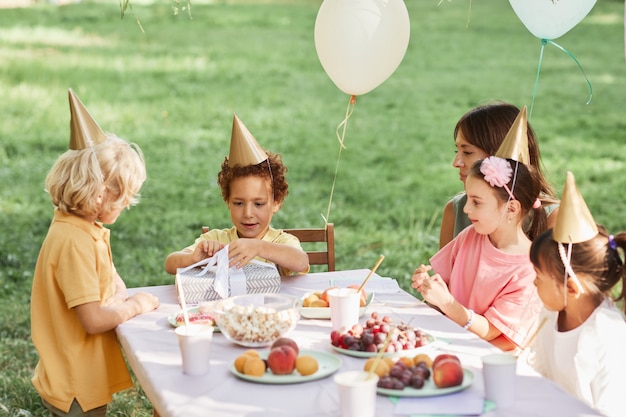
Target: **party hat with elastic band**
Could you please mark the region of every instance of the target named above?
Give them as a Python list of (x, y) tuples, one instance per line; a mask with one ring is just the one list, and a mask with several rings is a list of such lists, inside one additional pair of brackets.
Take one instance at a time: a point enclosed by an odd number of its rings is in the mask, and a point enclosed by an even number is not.
[[(578, 287), (581, 292), (584, 292), (583, 288), (571, 267), (571, 245), (577, 243), (588, 241), (598, 234), (598, 228), (582, 196), (577, 188), (573, 173), (568, 171), (553, 232), (553, 239), (558, 243), (561, 259), (565, 267), (565, 274), (569, 276)], [(568, 245), (568, 249), (566, 254), (564, 245)]]
[(89, 113), (71, 88), (68, 92), (69, 97), (70, 111), (71, 116), (70, 125), (70, 140), (69, 149), (74, 150), (78, 150), (87, 148), (106, 141), (106, 135)]
[(576, 185), (573, 173), (568, 171), (553, 232), (553, 239), (564, 244), (571, 243), (578, 243), (588, 241), (597, 235), (598, 229), (595, 221)]
[(511, 159), (522, 163), (526, 165), (530, 164), (529, 150), (528, 145), (526, 105), (524, 106), (517, 116), (495, 155), (498, 157)]
[(228, 163), (230, 167), (256, 165), (268, 159), (268, 155), (259, 144), (246, 127), (236, 115), (234, 115), (233, 122), (230, 149)]

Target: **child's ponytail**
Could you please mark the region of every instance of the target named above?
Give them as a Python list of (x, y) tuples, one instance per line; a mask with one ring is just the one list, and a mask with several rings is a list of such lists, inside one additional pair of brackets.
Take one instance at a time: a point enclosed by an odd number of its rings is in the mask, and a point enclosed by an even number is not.
[(623, 311), (626, 313), (626, 268), (624, 268), (624, 262), (618, 250), (621, 248), (622, 255), (626, 253), (626, 232), (621, 232), (614, 236), (609, 234), (608, 238), (606, 261), (607, 268), (606, 273), (609, 286), (612, 282), (611, 289), (619, 281), (621, 280), (621, 289), (619, 295), (614, 295), (613, 300), (621, 303)]
[(531, 241), (533, 240), (542, 233), (547, 230), (548, 226), (548, 219), (546, 211), (541, 204), (533, 204), (530, 213), (530, 226), (527, 231), (526, 234)]

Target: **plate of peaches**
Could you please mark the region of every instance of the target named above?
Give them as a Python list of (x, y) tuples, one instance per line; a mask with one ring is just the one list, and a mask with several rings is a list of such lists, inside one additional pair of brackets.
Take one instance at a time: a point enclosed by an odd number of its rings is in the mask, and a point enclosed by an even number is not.
[[(327, 294), (328, 290), (338, 287), (330, 287), (322, 291), (307, 292), (301, 299), (301, 306), (300, 313), (302, 317), (312, 319), (330, 319), (330, 313), (329, 302)], [(361, 317), (365, 314), (367, 309), (372, 302), (374, 297), (374, 293), (367, 293), (361, 289), (360, 312), (359, 316)], [(358, 290), (358, 285), (354, 286), (350, 286), (347, 288), (353, 287)]]
[(293, 339), (283, 337), (274, 342), (270, 348), (263, 350), (249, 349), (235, 358), (229, 365), (230, 372), (239, 378), (251, 382), (266, 384), (290, 384), (303, 383), (328, 377), (337, 371), (341, 365), (341, 359), (331, 353), (313, 350), (300, 350)]
[[(414, 357), (402, 357), (395, 361), (388, 358), (378, 362), (375, 371), (379, 376), (377, 387), (377, 393), (381, 395), (400, 397), (427, 397), (444, 395), (464, 390), (473, 384), (474, 373), (462, 366), (458, 356), (451, 354), (440, 354), (432, 360), (427, 354), (419, 354)], [(375, 358), (371, 358), (365, 363), (364, 370), (369, 371), (374, 365)]]

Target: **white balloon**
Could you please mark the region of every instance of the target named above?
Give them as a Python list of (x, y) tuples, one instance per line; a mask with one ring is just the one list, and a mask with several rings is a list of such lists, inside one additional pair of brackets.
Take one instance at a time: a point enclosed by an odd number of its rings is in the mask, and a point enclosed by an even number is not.
[(595, 4), (597, 0), (509, 0), (510, 4), (517, 15), (522, 22), (531, 33), (538, 38), (553, 40), (565, 34), (579, 23), (591, 10)]
[(403, 0), (324, 0), (316, 18), (314, 35), (317, 54), (326, 73), (339, 89), (350, 95), (362, 95), (372, 90), (382, 83), (397, 69), (407, 50), (410, 34), (409, 15)]

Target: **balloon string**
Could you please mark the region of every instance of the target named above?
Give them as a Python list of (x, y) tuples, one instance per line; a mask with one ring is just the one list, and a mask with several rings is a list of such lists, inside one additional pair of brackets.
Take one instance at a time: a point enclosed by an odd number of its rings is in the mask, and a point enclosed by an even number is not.
[[(336, 135), (341, 147), (345, 149), (346, 148), (344, 144), (345, 131), (346, 129), (348, 120), (352, 114), (356, 100), (356, 96), (352, 95), (350, 98), (346, 111), (346, 114), (342, 122), (338, 126), (336, 130)], [(341, 128), (342, 131), (340, 135), (339, 131)]]
[[(335, 171), (328, 204), (326, 216), (322, 216), (327, 224), (330, 216), (330, 212), (336, 183), (341, 156), (342, 150), (346, 148), (344, 144), (345, 133), (347, 125), (348, 120), (351, 116), (354, 110), (354, 107), (356, 103), (356, 95), (351, 95), (348, 105), (346, 109), (346, 113), (344, 118), (337, 128), (336, 131), (337, 138), (339, 142), (339, 148)], [(341, 135), (339, 132), (341, 128)]]
[(542, 39), (540, 53), (537, 70), (535, 83), (534, 86), (531, 102), (531, 104), (528, 115), (528, 121), (530, 121), (532, 117), (532, 114), (534, 106), (535, 99), (537, 92), (538, 85), (540, 72), (542, 63), (545, 44)]
[(577, 65), (584, 77), (588, 85), (589, 89), (589, 98), (585, 104), (589, 104), (592, 100), (592, 87), (591, 83), (586, 75), (586, 74), (581, 65), (574, 55), (567, 50), (563, 47), (551, 40), (542, 40), (542, 44), (544, 41), (553, 45), (568, 55)]
[[(469, 0), (468, 11), (466, 22), (466, 29), (468, 29), (469, 28), (471, 12), (472, 4), (472, 0)], [(440, 6), (443, 2), (445, 0), (440, 0), (437, 5), (438, 6)]]
[(470, 0), (469, 3), (468, 7), (468, 11), (466, 23), (466, 29), (468, 29), (470, 24), (470, 20), (472, 4), (472, 0)]
[(553, 45), (569, 56), (577, 65), (584, 77), (588, 85), (589, 89), (589, 98), (585, 104), (589, 104), (592, 100), (593, 93), (592, 90), (592, 85), (581, 65), (574, 55), (564, 48), (558, 44), (551, 40), (547, 39), (541, 39), (541, 48), (537, 71), (531, 104), (528, 119), (531, 119), (535, 100), (541, 67), (545, 45), (549, 43)]

